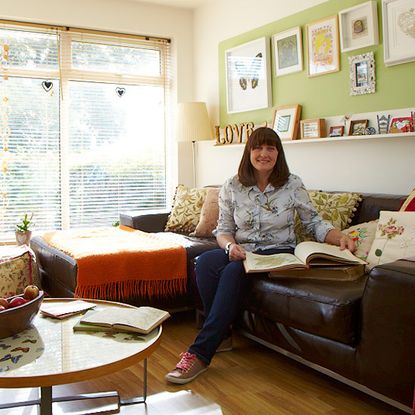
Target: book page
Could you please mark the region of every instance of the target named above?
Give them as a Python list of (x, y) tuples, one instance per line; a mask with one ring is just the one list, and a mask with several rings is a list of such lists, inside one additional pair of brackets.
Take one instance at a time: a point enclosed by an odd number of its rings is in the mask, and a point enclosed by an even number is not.
[(355, 256), (351, 253), (348, 249), (342, 250), (337, 246), (329, 244), (310, 241), (305, 241), (307, 242), (302, 242), (296, 246), (295, 250), (295, 254), (299, 259), (305, 263), (310, 263), (310, 261), (316, 258), (337, 259), (339, 263), (347, 263), (366, 264), (366, 262)]
[(124, 329), (128, 328), (135, 332), (147, 333), (165, 320), (170, 317), (170, 314), (166, 311), (151, 307), (140, 307), (138, 308), (128, 308), (122, 309), (118, 308), (101, 310), (94, 313), (89, 314), (81, 319), (80, 322), (90, 324), (107, 326), (120, 327)]
[(58, 304), (52, 302), (48, 303), (42, 303), (40, 310), (44, 314), (52, 317), (59, 318), (62, 316), (70, 316), (74, 314), (80, 313), (84, 311), (95, 307), (96, 304), (81, 300), (77, 300), (73, 301), (69, 301), (63, 304), (62, 303)]
[(304, 264), (295, 256), (289, 253), (283, 253), (268, 255), (263, 255), (257, 254), (250, 252), (246, 252), (246, 258), (244, 261), (244, 265), (246, 272), (264, 272), (273, 270), (278, 269), (298, 267), (304, 267)]

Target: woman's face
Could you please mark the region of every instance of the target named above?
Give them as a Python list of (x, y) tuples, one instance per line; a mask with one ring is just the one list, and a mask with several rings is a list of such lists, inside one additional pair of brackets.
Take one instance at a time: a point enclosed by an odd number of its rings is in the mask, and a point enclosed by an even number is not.
[(250, 153), (250, 160), (254, 168), (260, 173), (271, 173), (276, 163), (278, 155), (278, 152), (276, 146), (264, 144), (259, 146), (252, 149)]

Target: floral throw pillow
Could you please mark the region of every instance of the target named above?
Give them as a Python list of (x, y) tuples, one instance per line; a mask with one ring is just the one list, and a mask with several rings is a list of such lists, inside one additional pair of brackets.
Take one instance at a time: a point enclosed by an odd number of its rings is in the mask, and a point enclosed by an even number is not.
[(367, 259), (369, 269), (381, 264), (395, 261), (399, 259), (411, 257), (415, 256), (415, 212), (401, 212), (381, 211), (375, 237)]
[(373, 242), (375, 237), (378, 221), (377, 219), (372, 221), (363, 223), (350, 227), (343, 231), (343, 232), (355, 241), (356, 246), (356, 250), (354, 253), (356, 256), (366, 261)]
[(200, 237), (213, 237), (212, 232), (217, 226), (218, 219), (219, 215), (219, 210), (218, 199), (220, 188), (210, 188), (207, 194), (201, 211), (199, 223), (197, 225), (195, 231), (190, 235)]
[[(337, 228), (341, 230), (345, 229), (351, 221), (358, 204), (361, 200), (361, 195), (356, 193), (351, 193), (347, 192), (341, 193), (332, 193), (317, 191), (308, 191), (311, 201), (318, 212), (323, 219), (333, 224)], [(297, 214), (296, 216), (295, 225), (295, 231), (297, 243), (307, 240), (314, 240), (313, 236), (306, 232)]]
[(176, 191), (173, 204), (172, 209), (165, 227), (165, 231), (176, 232), (178, 233), (189, 234), (194, 231), (199, 221), (202, 208), (208, 189), (189, 188), (183, 185), (178, 185)]

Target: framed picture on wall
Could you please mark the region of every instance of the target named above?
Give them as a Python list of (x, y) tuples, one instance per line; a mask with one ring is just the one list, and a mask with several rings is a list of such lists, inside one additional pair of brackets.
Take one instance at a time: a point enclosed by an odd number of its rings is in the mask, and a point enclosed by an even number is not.
[(226, 79), (227, 107), (227, 113), (233, 113), (268, 108), (271, 104), (271, 81), (269, 51), (269, 41), (266, 37), (262, 37), (253, 41), (246, 43), (225, 51)]
[(415, 60), (415, 0), (382, 0), (383, 32), (384, 54), (384, 59), (385, 65), (394, 65), (409, 62)]
[(280, 76), (301, 71), (303, 70), (302, 46), (301, 29), (300, 27), (296, 27), (276, 34), (273, 37), (274, 63), (275, 67), (275, 75)]
[(350, 95), (359, 95), (373, 93), (375, 92), (375, 63), (373, 51), (365, 54), (353, 56), (348, 58), (350, 67)]
[(378, 43), (378, 33), (377, 2), (372, 0), (344, 10), (339, 12), (340, 37), (341, 51), (345, 52), (360, 48), (379, 44)]
[(338, 23), (337, 16), (332, 16), (306, 25), (307, 31), (308, 70), (308, 74), (310, 77), (329, 73), (339, 71), (340, 67), (339, 62), (339, 46)]
[(297, 139), (298, 130), (299, 122), (301, 115), (301, 105), (295, 104), (297, 105), (290, 105), (280, 106), (274, 109), (273, 118), (272, 128), (276, 131), (279, 136), (281, 140), (293, 140)]

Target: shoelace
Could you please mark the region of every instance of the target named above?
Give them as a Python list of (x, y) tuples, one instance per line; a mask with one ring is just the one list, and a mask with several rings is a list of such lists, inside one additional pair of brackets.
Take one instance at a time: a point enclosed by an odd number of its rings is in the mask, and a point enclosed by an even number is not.
[(191, 368), (194, 364), (197, 358), (194, 354), (188, 352), (184, 352), (180, 354), (181, 361), (176, 365), (176, 369), (180, 369), (186, 372), (191, 369)]

